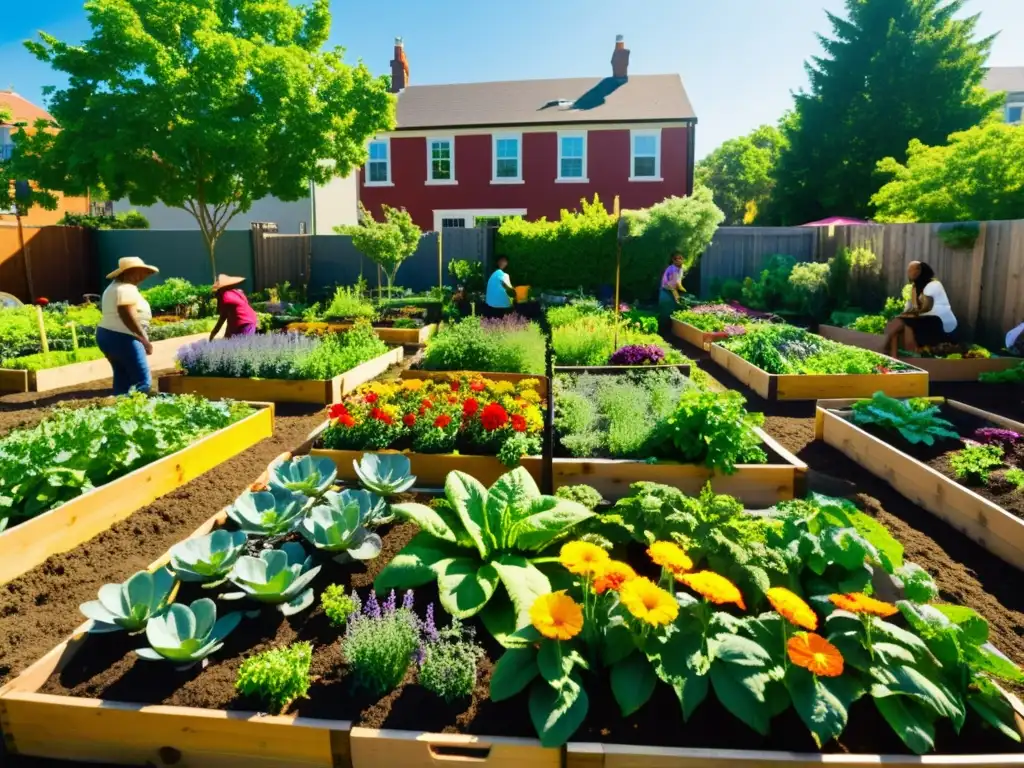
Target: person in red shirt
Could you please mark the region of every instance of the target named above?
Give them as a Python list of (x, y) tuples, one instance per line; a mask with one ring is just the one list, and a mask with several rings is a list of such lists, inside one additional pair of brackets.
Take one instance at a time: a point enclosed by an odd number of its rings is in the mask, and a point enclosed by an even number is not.
[(236, 336), (255, 335), (258, 325), (258, 318), (255, 312), (249, 304), (244, 292), (238, 287), (244, 282), (244, 278), (220, 274), (212, 287), (213, 291), (216, 295), (219, 319), (210, 336), (212, 342), (226, 322), (227, 326), (225, 338)]

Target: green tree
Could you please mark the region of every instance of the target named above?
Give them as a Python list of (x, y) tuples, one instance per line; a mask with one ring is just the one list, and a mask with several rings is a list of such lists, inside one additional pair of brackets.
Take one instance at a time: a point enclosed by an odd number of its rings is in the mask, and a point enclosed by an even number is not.
[(868, 216), (870, 197), (879, 187), (875, 164), (885, 156), (904, 161), (909, 142), (916, 138), (929, 145), (943, 142), (951, 133), (973, 127), (1001, 104), (1002, 95), (986, 93), (980, 86), (993, 37), (976, 38), (977, 15), (958, 18), (967, 0), (846, 0), (846, 18), (828, 14), (834, 37), (818, 36), (826, 54), (807, 63), (811, 91), (795, 95), (795, 118), (784, 129), (788, 144), (781, 153), (772, 200), (762, 219), (775, 224), (797, 224), (831, 215)]
[[(16, 198), (16, 181), (30, 178), (22, 174), (18, 161), (18, 151), (11, 158), (5, 159), (0, 156), (0, 211), (9, 211), (16, 208), (19, 215), (25, 215), (34, 204), (51, 211), (57, 208), (57, 200), (54, 195), (33, 185), (22, 191), (22, 195)], [(0, 124), (16, 127), (13, 136), (16, 148), (21, 142), (26, 128), (25, 123), (13, 123), (13, 113), (7, 105), (0, 103)]]
[(775, 168), (784, 143), (784, 136), (776, 126), (763, 125), (747, 135), (726, 141), (709, 155), (698, 163), (696, 169), (696, 182), (712, 190), (715, 202), (725, 215), (725, 225), (734, 226), (750, 223), (758, 210), (762, 209), (769, 198), (774, 185)]
[(876, 220), (884, 222), (943, 222), (1010, 219), (1020, 218), (1024, 209), (1024, 128), (993, 121), (952, 135), (946, 145), (928, 146), (915, 139), (910, 142), (905, 165), (890, 156), (878, 163), (878, 170), (892, 178), (870, 199), (876, 210)]
[(395, 101), (381, 78), (374, 77), (364, 65), (346, 66), (341, 48), (322, 50), (330, 29), (329, 0), (315, 0), (308, 6), (293, 6), (286, 0), (90, 0), (85, 5), (93, 35), (80, 46), (66, 44), (45, 33), (25, 44), (33, 54), (70, 78), (68, 88), (50, 91), (49, 107), (61, 131), (35, 133), (27, 139), (35, 165), (32, 176), (45, 187), (77, 195), (100, 183), (114, 200), (126, 197), (135, 205), (163, 204), (185, 210), (196, 219), (208, 248), (212, 274), (216, 274), (216, 242), (232, 220), (265, 195), (293, 201), (308, 195), (310, 182), (323, 183), (366, 162), (366, 140), (394, 125)]
[(413, 221), (411, 215), (404, 209), (396, 209), (383, 204), (384, 221), (380, 222), (376, 221), (368, 210), (360, 202), (360, 224), (334, 227), (337, 233), (351, 236), (355, 248), (381, 267), (387, 279), (388, 297), (391, 298), (394, 281), (401, 264), (417, 250), (423, 232)]

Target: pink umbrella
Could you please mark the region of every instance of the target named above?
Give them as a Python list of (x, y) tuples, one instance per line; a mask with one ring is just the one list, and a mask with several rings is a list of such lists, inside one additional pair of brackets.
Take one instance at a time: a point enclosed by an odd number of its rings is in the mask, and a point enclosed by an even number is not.
[(872, 222), (865, 220), (838, 216), (834, 216), (819, 220), (807, 223), (799, 226), (810, 227), (838, 226), (851, 225), (862, 225), (871, 224)]

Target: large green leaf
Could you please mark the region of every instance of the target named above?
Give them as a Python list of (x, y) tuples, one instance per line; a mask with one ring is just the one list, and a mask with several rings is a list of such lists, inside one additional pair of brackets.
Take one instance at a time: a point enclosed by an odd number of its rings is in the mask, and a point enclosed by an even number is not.
[(903, 565), (903, 546), (892, 535), (886, 527), (870, 516), (855, 509), (848, 512), (849, 517), (859, 532), (877, 551), (883, 567), (889, 574)]
[(532, 476), (523, 467), (518, 467), (502, 476), (487, 490), (487, 501), (485, 510), (488, 526), (496, 542), (497, 548), (505, 550), (514, 548), (515, 543), (514, 524), (522, 517), (532, 501), (541, 495)]
[(932, 606), (961, 629), (965, 637), (971, 644), (978, 645), (986, 643), (989, 638), (989, 626), (987, 621), (973, 609), (965, 606), (951, 605), (947, 604)]
[(486, 511), (487, 497), (487, 490), (481, 483), (471, 476), (461, 471), (454, 471), (448, 474), (445, 485), (446, 496), (458, 515), (460, 520), (476, 546), (482, 559), (487, 560), (489, 556), (497, 547), (496, 541), (488, 526)]
[(435, 569), (440, 564), (455, 557), (462, 557), (467, 550), (437, 538), (426, 532), (420, 532), (383, 568), (374, 581), (374, 589), (378, 592), (386, 592), (392, 589), (399, 590), (412, 589), (431, 582), (437, 577)]
[(530, 503), (527, 516), (515, 523), (510, 543), (520, 550), (539, 551), (543, 549), (560, 536), (584, 520), (594, 517), (594, 513), (581, 504), (550, 496), (546, 496), (535, 499)]
[(673, 682), (673, 688), (681, 705), (684, 722), (688, 721), (697, 708), (706, 698), (709, 688), (709, 674), (701, 674), (688, 670), (685, 676)]
[(627, 717), (639, 710), (650, 698), (655, 688), (657, 677), (651, 664), (643, 654), (635, 652), (613, 666), (610, 675), (612, 692), (623, 716)]
[(765, 698), (765, 689), (770, 681), (769, 675), (761, 671), (726, 663), (719, 662), (712, 665), (710, 677), (716, 695), (725, 708), (736, 717), (761, 735), (768, 735), (770, 720)]
[(921, 755), (934, 749), (934, 739), (935, 731), (932, 716), (912, 699), (904, 696), (892, 696), (881, 698), (875, 698), (874, 703), (892, 729), (914, 753)]
[(504, 554), (492, 563), (513, 604), (516, 615), (516, 629), (530, 624), (529, 612), (535, 600), (540, 596), (549, 593), (551, 589), (549, 580), (539, 569), (522, 556), (510, 554)]
[(966, 658), (973, 667), (988, 673), (999, 679), (1019, 683), (1024, 682), (1024, 672), (1011, 661), (985, 646), (977, 647), (970, 646), (965, 649)]
[(589, 708), (589, 701), (578, 674), (573, 674), (568, 683), (556, 690), (552, 688), (542, 680), (535, 680), (531, 688), (529, 703), (531, 719), (543, 746), (551, 748), (561, 747), (569, 740), (583, 722)]
[(768, 651), (759, 644), (747, 638), (737, 635), (726, 635), (714, 642), (712, 654), (715, 658), (739, 666), (764, 668), (773, 665), (772, 658)]
[(608, 625), (602, 635), (602, 661), (605, 666), (610, 667), (625, 658), (636, 650), (636, 644), (630, 631), (625, 623), (616, 623)]
[(929, 653), (927, 646), (920, 637), (898, 626), (880, 619), (874, 619), (872, 623), (872, 637), (876, 640), (885, 640), (905, 646), (912, 651), (919, 657), (927, 657)]
[(907, 599), (917, 603), (926, 603), (938, 597), (938, 588), (930, 574), (915, 563), (907, 562), (894, 573), (902, 584), (905, 595)]
[(537, 658), (537, 663), (542, 677), (552, 688), (557, 688), (566, 683), (573, 668), (574, 662), (570, 644), (553, 641), (542, 641)]
[(784, 681), (795, 709), (811, 733), (812, 737), (819, 748), (830, 740), (839, 736), (846, 726), (849, 706), (863, 693), (863, 688), (849, 677), (819, 678), (804, 669), (791, 665), (787, 670)]
[(492, 701), (498, 702), (512, 697), (525, 689), (528, 684), (540, 673), (537, 661), (538, 653), (534, 647), (529, 646), (524, 648), (514, 648), (506, 650), (497, 663), (492, 674), (490, 685), (490, 696)]
[[(521, 648), (532, 644), (532, 642), (524, 638), (521, 631), (517, 631), (518, 615), (506, 591), (498, 589), (481, 612), (479, 616), (489, 634), (500, 644), (506, 648)], [(523, 630), (533, 628), (528, 624)]]
[(1020, 744), (1021, 736), (1016, 726), (1016, 721), (1014, 709), (1003, 693), (989, 680), (980, 680), (978, 686), (980, 692), (969, 694), (967, 701), (968, 705), (987, 722), (1006, 736)]
[(423, 531), (440, 540), (453, 543), (457, 542), (457, 532), (445, 518), (434, 509), (425, 505), (416, 503), (393, 504), (391, 510), (399, 517), (415, 524)]
[(899, 695), (909, 696), (932, 710), (936, 715), (948, 718), (956, 724), (963, 722), (965, 708), (963, 703), (946, 689), (928, 678), (914, 667), (906, 665), (890, 665), (882, 667), (877, 665), (871, 669), (871, 677), (876, 681), (871, 687), (871, 695), (876, 699)]
[(469, 618), (480, 612), (493, 595), (498, 583), (498, 574), (490, 564), (482, 564), (475, 558), (460, 557), (445, 561), (443, 567), (438, 570), (438, 587), (440, 603), (447, 612), (459, 620)]

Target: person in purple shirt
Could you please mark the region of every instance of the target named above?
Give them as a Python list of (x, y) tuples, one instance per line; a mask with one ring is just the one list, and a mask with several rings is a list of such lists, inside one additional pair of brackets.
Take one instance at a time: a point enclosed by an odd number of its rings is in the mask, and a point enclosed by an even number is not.
[(243, 291), (238, 287), (244, 282), (245, 278), (220, 274), (212, 288), (216, 295), (219, 318), (217, 323), (210, 335), (210, 341), (214, 339), (224, 325), (227, 323), (226, 338), (243, 335), (255, 335), (258, 325), (258, 317), (250, 305)]
[(684, 259), (682, 253), (675, 251), (671, 256), (668, 267), (664, 270), (661, 281), (659, 295), (659, 312), (663, 330), (670, 326), (672, 313), (677, 309), (681, 295), (685, 290), (682, 283)]

